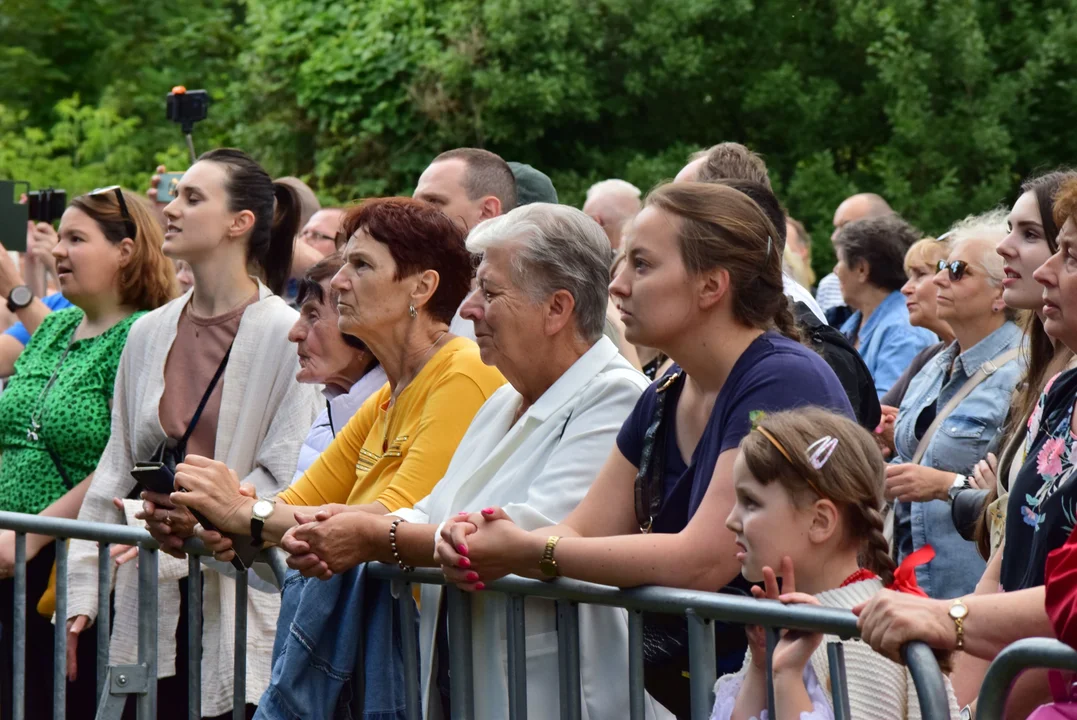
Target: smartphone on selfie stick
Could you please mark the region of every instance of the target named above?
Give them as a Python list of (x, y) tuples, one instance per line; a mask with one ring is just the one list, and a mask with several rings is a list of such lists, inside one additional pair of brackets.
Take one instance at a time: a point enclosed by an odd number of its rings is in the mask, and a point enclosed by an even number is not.
[[(193, 140), (193, 130), (195, 124), (207, 118), (210, 101), (207, 90), (188, 90), (182, 86), (175, 86), (166, 98), (166, 118), (179, 124), (187, 142), (191, 165), (197, 160)], [(175, 199), (177, 186), (184, 173), (164, 173), (160, 178), (157, 194), (158, 202), (165, 203)]]

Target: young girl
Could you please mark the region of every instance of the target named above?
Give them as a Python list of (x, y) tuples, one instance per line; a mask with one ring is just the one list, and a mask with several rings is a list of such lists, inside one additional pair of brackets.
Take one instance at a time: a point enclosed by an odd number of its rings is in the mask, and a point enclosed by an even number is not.
[[(885, 466), (870, 434), (848, 419), (815, 407), (764, 416), (740, 444), (740, 453), (733, 468), (736, 503), (725, 524), (736, 536), (742, 574), (747, 581), (766, 584), (766, 591), (754, 586), (755, 597), (778, 598), (777, 575), (783, 578), (781, 601), (849, 609), (867, 600), (892, 581), (895, 569), (883, 531), (882, 508)], [(773, 674), (777, 719), (824, 720), (834, 717), (825, 641), (838, 640), (818, 634), (786, 631), (773, 653)], [(920, 717), (919, 703), (909, 672), (857, 640), (844, 643), (851, 718), (888, 720)], [(749, 652), (741, 672), (718, 679), (712, 720), (742, 720), (768, 717), (764, 630), (749, 629)], [(959, 714), (955, 698), (948, 686), (952, 718)]]

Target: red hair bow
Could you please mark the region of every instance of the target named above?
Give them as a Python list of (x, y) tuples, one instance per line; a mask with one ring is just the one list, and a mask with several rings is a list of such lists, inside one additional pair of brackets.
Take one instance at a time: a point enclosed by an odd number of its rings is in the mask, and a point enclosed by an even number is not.
[(893, 581), (886, 587), (889, 589), (923, 597), (928, 596), (918, 585), (915, 571), (918, 566), (925, 565), (935, 558), (936, 554), (931, 545), (926, 545), (907, 556), (901, 563), (894, 573)]

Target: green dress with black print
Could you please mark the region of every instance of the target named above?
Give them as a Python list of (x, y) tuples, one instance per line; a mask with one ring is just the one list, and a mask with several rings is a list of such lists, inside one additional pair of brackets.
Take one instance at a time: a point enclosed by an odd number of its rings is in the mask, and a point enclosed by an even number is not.
[(51, 448), (71, 484), (77, 484), (94, 471), (110, 437), (111, 405), (119, 362), (131, 326), (144, 312), (136, 312), (97, 336), (71, 342), (76, 329), (84, 317), (82, 310), (73, 307), (49, 314), (39, 327), (15, 364), (15, 373), (0, 396), (0, 510), (37, 514), (57, 500), (69, 490), (49, 452)]

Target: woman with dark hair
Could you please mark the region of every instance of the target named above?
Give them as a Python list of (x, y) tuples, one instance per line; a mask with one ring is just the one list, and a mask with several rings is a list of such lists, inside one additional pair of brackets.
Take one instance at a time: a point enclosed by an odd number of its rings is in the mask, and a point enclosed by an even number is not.
[[(46, 314), (15, 365), (15, 374), (0, 398), (0, 510), (75, 519), (110, 433), (112, 399), (117, 368), (132, 325), (139, 317), (169, 301), (175, 293), (171, 264), (161, 251), (161, 229), (142, 200), (116, 187), (76, 197), (61, 219), (58, 243), (54, 249), (61, 290), (75, 307)], [(27, 575), (27, 688), (11, 688), (12, 581), (0, 581), (3, 632), (0, 660), (3, 665), (3, 718), (12, 716), (12, 692), (24, 693), (26, 717), (51, 717), (52, 707), (52, 609), (43, 618), (34, 607), (48, 584), (55, 551), (52, 536), (27, 535)], [(90, 668), (83, 681), (68, 687), (69, 718), (94, 705), (94, 674)], [(14, 532), (0, 532), (0, 577), (9, 578), (14, 570)]]
[[(785, 296), (776, 229), (757, 204), (739, 190), (716, 184), (682, 183), (662, 186), (652, 192), (627, 241), (627, 264), (609, 288), (620, 305), (627, 341), (660, 349), (677, 363), (645, 392), (618, 434), (617, 443), (584, 499), (560, 525), (525, 532), (501, 509), (447, 521), (437, 548), (446, 577), (468, 590), (509, 573), (538, 577), (559, 575), (624, 587), (651, 584), (716, 591), (744, 592), (733, 534), (723, 527), (734, 501), (732, 469), (741, 439), (751, 430), (752, 415), (815, 404), (853, 416), (849, 401), (832, 370), (820, 356), (802, 344)], [(658, 641), (646, 663), (647, 691), (681, 718), (688, 715), (686, 628), (648, 623)], [(743, 629), (720, 625), (717, 634), (720, 673), (739, 669), (746, 645)]]
[[(195, 519), (185, 509), (173, 507), (167, 496), (143, 493), (146, 503), (128, 499), (139, 494), (130, 470), (164, 451), (179, 461), (187, 454), (218, 458), (262, 494), (274, 494), (292, 480), (302, 440), (319, 410), (316, 388), (294, 382), (299, 362), (286, 337), (297, 316), (277, 295), (287, 279), (298, 214), (292, 190), (274, 183), (258, 164), (239, 150), (208, 151), (183, 175), (175, 200), (163, 209), (167, 222), (163, 250), (170, 258), (187, 261), (196, 280), (192, 291), (140, 319), (132, 328), (117, 374), (111, 438), (98, 464), (78, 518), (85, 521), (139, 524), (136, 515), (167, 527), (165, 550), (174, 553), (194, 531)], [(158, 677), (160, 718), (188, 717), (185, 611), (186, 559), (160, 558)], [(208, 569), (203, 575), (202, 715), (213, 717), (232, 708), (233, 670), (234, 580)], [(98, 555), (96, 542), (73, 541), (69, 561), (68, 648), (77, 646), (78, 636), (98, 618)], [(276, 594), (251, 592), (248, 604), (247, 702), (254, 705), (269, 679), (268, 647), (272, 641), (279, 604)], [(115, 614), (110, 655), (112, 664), (136, 661), (138, 585), (135, 563), (120, 565), (115, 574)], [(248, 274), (253, 266), (268, 284)], [(69, 675), (78, 670), (69, 660)]]
[(920, 351), (938, 341), (935, 335), (927, 329), (912, 326), (901, 288), (907, 283), (903, 263), (906, 252), (920, 237), (919, 233), (898, 216), (889, 216), (860, 220), (844, 225), (833, 240), (838, 260), (834, 270), (840, 282), (844, 303), (855, 311), (840, 329), (859, 351), (874, 379), (877, 393), (881, 399)]

